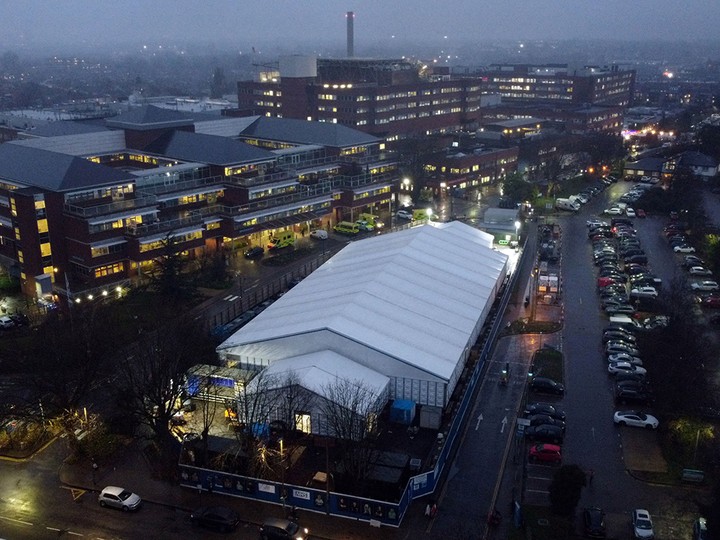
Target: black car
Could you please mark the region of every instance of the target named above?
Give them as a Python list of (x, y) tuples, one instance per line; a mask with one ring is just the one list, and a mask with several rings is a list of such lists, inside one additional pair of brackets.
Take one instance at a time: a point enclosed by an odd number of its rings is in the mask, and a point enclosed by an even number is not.
[(615, 378), (616, 383), (619, 383), (627, 381), (639, 381), (641, 382), (647, 380), (644, 374), (637, 373), (633, 372), (626, 372), (622, 373), (616, 373)]
[(244, 252), (244, 257), (248, 259), (250, 259), (257, 258), (262, 256), (264, 252), (264, 248), (260, 246), (255, 246), (248, 249)]
[(537, 403), (532, 403), (527, 405), (524, 410), (524, 415), (527, 417), (534, 415), (541, 414), (547, 415), (565, 422), (566, 416), (565, 412), (558, 409), (553, 404), (539, 402)]
[(208, 506), (206, 507), (201, 507), (192, 512), (190, 516), (190, 520), (192, 524), (202, 526), (219, 530), (224, 532), (228, 532), (236, 528), (240, 521), (239, 514), (230, 508), (222, 506)]
[(636, 339), (634, 335), (612, 330), (604, 332), (602, 339), (603, 343), (610, 341), (624, 341), (632, 345), (636, 344)]
[(23, 313), (18, 313), (10, 315), (11, 320), (15, 323), (16, 326), (25, 326), (29, 325), (29, 319), (27, 315)]
[(615, 402), (622, 405), (631, 404), (641, 404), (645, 405), (650, 403), (652, 399), (651, 394), (643, 389), (627, 388), (621, 388), (616, 389)]
[(584, 533), (586, 537), (595, 538), (606, 538), (606, 529), (604, 521), (605, 512), (601, 509), (596, 507), (591, 507), (583, 509), (583, 515)]
[(564, 421), (552, 416), (545, 414), (533, 414), (526, 419), (529, 420), (531, 426), (549, 425), (558, 427), (564, 432), (566, 426)]
[(529, 426), (525, 428), (525, 434), (528, 439), (532, 441), (542, 442), (556, 444), (562, 444), (564, 437), (563, 429), (553, 425), (545, 424), (534, 426)]
[(644, 392), (648, 394), (652, 394), (650, 388), (648, 384), (645, 380), (629, 380), (625, 379), (627, 380), (616, 381), (616, 391), (621, 390), (627, 390), (640, 392)]
[(530, 384), (530, 390), (541, 393), (546, 393), (558, 395), (563, 395), (565, 390), (564, 385), (546, 377), (534, 377)]
[(632, 256), (625, 258), (624, 261), (625, 264), (634, 263), (643, 264), (647, 264), (648, 262), (647, 256), (643, 255), (632, 255)]

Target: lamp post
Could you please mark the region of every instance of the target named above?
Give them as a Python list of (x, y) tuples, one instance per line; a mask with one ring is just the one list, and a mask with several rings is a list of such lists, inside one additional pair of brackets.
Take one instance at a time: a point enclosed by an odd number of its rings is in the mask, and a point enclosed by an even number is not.
[(516, 240), (518, 243), (519, 244), (520, 239), (519, 234), (519, 230), (521, 226), (521, 222), (519, 221), (515, 221), (514, 226), (515, 226), (516, 236)]
[(283, 511), (285, 508), (285, 504), (286, 500), (285, 495), (284, 476), (285, 476), (284, 453), (284, 442), (283, 438), (279, 438), (280, 452), (281, 477), (281, 491), (280, 496), (283, 507)]

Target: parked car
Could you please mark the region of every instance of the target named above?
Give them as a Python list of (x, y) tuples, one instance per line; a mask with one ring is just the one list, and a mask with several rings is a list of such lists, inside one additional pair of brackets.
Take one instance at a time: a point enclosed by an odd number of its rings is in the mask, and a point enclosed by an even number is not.
[(720, 287), (717, 282), (713, 281), (706, 280), (704, 281), (696, 282), (691, 284), (691, 289), (698, 291), (716, 291), (720, 289)]
[(584, 536), (592, 538), (606, 538), (606, 529), (604, 520), (605, 514), (603, 510), (597, 507), (591, 507), (583, 509), (583, 514)]
[(325, 240), (328, 238), (328, 234), (326, 230), (321, 229), (317, 229), (310, 232), (310, 237), (319, 240)]
[(616, 389), (615, 399), (616, 403), (623, 405), (634, 404), (647, 405), (652, 399), (652, 395), (647, 391), (642, 389), (628, 388), (621, 387)]
[(640, 427), (652, 429), (657, 429), (659, 422), (657, 418), (642, 412), (633, 410), (627, 410), (623, 411), (616, 411), (613, 418), (615, 424), (622, 426)]
[(262, 540), (307, 540), (309, 532), (307, 528), (302, 528), (296, 523), (287, 519), (275, 518), (266, 518), (260, 528), (260, 536)]
[(396, 212), (396, 217), (400, 219), (411, 220), (413, 219), (413, 215), (411, 211), (401, 209)]
[(531, 447), (529, 451), (529, 460), (532, 462), (539, 462), (559, 464), (562, 460), (561, 447), (554, 444), (543, 443), (541, 444), (536, 444)]
[(625, 333), (620, 331), (614, 330), (606, 330), (603, 334), (602, 340), (605, 344), (609, 341), (624, 341), (630, 344), (635, 344), (637, 338), (633, 334), (629, 333)]
[(638, 218), (646, 218), (647, 214), (646, 213), (643, 209), (636, 209), (635, 213)]
[(643, 375), (647, 373), (646, 369), (641, 366), (628, 362), (609, 362), (608, 367), (608, 373), (612, 375), (621, 372), (631, 372), (643, 374)]
[(702, 266), (691, 266), (688, 271), (691, 275), (704, 276), (708, 276), (712, 275), (712, 271)]
[(632, 521), (634, 536), (637, 539), (654, 539), (653, 523), (650, 515), (648, 511), (644, 509), (635, 509), (632, 513)]
[(125, 512), (137, 510), (140, 506), (142, 501), (140, 497), (136, 494), (117, 486), (107, 486), (99, 494), (98, 498), (99, 506), (120, 509)]
[(699, 257), (692, 255), (688, 255), (684, 257), (683, 263), (682, 263), (684, 267), (700, 266), (704, 266), (704, 262)]
[(222, 506), (208, 506), (201, 507), (192, 512), (190, 516), (190, 520), (193, 525), (198, 525), (219, 530), (223, 532), (229, 532), (235, 529), (238, 525), (240, 521), (239, 514), (234, 510), (230, 508)]
[(674, 253), (693, 253), (695, 252), (695, 248), (691, 246), (686, 244), (681, 244), (683, 245), (678, 245), (673, 248)]
[(649, 286), (642, 286), (635, 288), (631, 289), (630, 294), (631, 297), (646, 298), (657, 298), (658, 294), (657, 290), (653, 287)]
[(563, 444), (564, 434), (563, 429), (557, 426), (546, 424), (542, 424), (540, 425), (532, 426), (532, 425), (525, 428), (525, 435), (528, 440), (558, 444)]
[(14, 328), (16, 325), (12, 318), (8, 316), (0, 316), (0, 329), (6, 330)]
[(640, 357), (629, 355), (626, 353), (619, 353), (615, 354), (608, 355), (608, 363), (619, 362), (626, 362), (635, 365), (640, 366), (644, 365)]
[(720, 308), (720, 297), (712, 295), (702, 298), (702, 306), (704, 307), (711, 308), (715, 309)]
[(629, 207), (627, 208), (626, 208), (625, 212), (628, 217), (632, 218), (636, 217), (636, 213), (634, 209)]
[(631, 345), (616, 341), (607, 342), (605, 350), (606, 354), (626, 353), (633, 356), (639, 356), (640, 354), (639, 350), (631, 346)]
[(707, 527), (707, 522), (704, 517), (700, 517), (696, 519), (693, 525), (693, 535), (692, 540), (707, 540), (709, 539)]
[(566, 426), (564, 421), (549, 415), (543, 414), (535, 414), (531, 415), (527, 418), (529, 421), (531, 426), (549, 425), (557, 427), (564, 431)]
[(645, 383), (646, 379), (646, 375), (644, 374), (633, 372), (626, 372), (624, 373), (616, 373), (615, 378), (616, 384), (627, 382), (640, 382)]
[(526, 406), (524, 410), (524, 416), (528, 417), (537, 414), (544, 414), (560, 420), (565, 421), (566, 415), (564, 411), (558, 409), (552, 404), (540, 402), (532, 403)]
[(264, 253), (264, 248), (260, 246), (256, 246), (248, 248), (244, 252), (244, 258), (251, 259), (261, 257)]
[(634, 314), (636, 310), (632, 305), (626, 304), (627, 305), (607, 306), (604, 311), (608, 314)]
[(646, 255), (633, 255), (624, 259), (624, 264), (632, 263), (647, 264), (648, 260)]
[(606, 210), (605, 208), (604, 213), (608, 215), (618, 215), (618, 216), (623, 214), (623, 211), (618, 207), (612, 207), (607, 209)]
[(564, 394), (565, 390), (564, 385), (546, 377), (534, 377), (530, 384), (530, 390), (540, 393), (545, 393), (559, 395)]

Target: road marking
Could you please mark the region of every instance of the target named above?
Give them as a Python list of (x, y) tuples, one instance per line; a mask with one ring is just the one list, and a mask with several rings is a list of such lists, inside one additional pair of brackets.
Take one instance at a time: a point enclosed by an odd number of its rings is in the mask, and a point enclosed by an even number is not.
[(74, 501), (77, 501), (81, 496), (87, 492), (87, 490), (82, 489), (78, 488), (74, 488), (67, 486), (59, 486), (63, 489), (66, 489), (70, 491)]
[(4, 516), (0, 516), (0, 519), (11, 522), (18, 523), (30, 526), (31, 526), (35, 525), (32, 523), (17, 519), (11, 518)]
[(502, 421), (501, 424), (501, 428), (500, 433), (502, 434), (508, 422), (507, 416), (505, 416)]
[(538, 493), (542, 493), (547, 494), (550, 492), (546, 490), (537, 490), (527, 489), (526, 492)]
[(222, 299), (225, 300), (227, 301), (230, 297), (231, 299), (232, 295), (228, 295)]
[(591, 430), (593, 442), (597, 441), (596, 440), (595, 432), (595, 428), (593, 427), (592, 426)]
[(478, 416), (477, 423), (475, 429), (477, 432), (483, 419), (483, 417), (482, 413)]

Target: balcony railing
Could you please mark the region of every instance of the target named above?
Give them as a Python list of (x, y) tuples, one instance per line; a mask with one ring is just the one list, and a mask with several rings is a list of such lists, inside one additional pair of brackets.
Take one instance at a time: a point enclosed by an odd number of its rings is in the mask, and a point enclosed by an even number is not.
[(128, 227), (126, 228), (126, 232), (129, 236), (138, 237), (142, 237), (154, 234), (165, 233), (191, 226), (202, 224), (206, 218), (211, 217), (219, 216), (221, 212), (221, 206), (215, 205), (191, 211), (193, 212), (187, 216), (167, 220), (159, 221), (152, 223), (145, 223)]
[(157, 203), (156, 197), (152, 196), (142, 196), (140, 197), (124, 199), (119, 201), (97, 205), (87, 206), (82, 206), (77, 204), (67, 203), (64, 206), (64, 212), (85, 218), (122, 212), (129, 210), (156, 205)]

